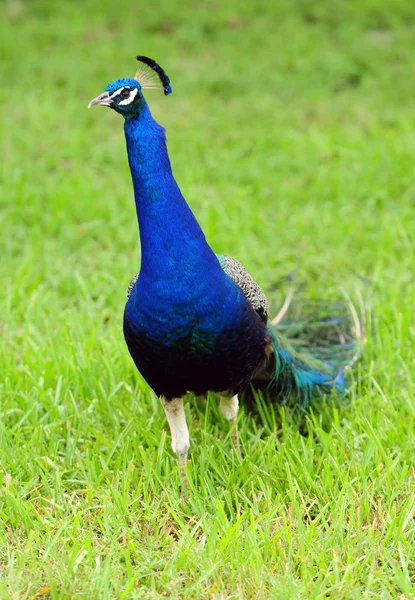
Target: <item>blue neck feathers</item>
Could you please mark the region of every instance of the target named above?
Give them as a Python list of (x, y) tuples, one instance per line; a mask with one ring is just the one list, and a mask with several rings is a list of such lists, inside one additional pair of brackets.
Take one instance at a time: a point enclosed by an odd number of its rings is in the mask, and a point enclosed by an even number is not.
[(185, 278), (186, 274), (196, 276), (199, 269), (201, 273), (207, 268), (220, 267), (215, 255), (206, 242), (205, 237), (193, 214), (182, 195), (173, 175), (166, 145), (165, 131), (153, 118), (146, 103), (145, 102), (136, 118), (126, 120), (124, 125), (129, 163), (131, 171), (140, 233), (142, 258), (140, 274), (141, 280), (178, 275)]

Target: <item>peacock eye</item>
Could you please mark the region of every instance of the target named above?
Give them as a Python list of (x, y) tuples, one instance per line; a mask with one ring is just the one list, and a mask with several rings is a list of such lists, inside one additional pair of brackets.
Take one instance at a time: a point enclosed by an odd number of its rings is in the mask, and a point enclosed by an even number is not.
[(121, 98), (126, 99), (129, 97), (130, 93), (130, 91), (125, 89), (123, 90), (122, 90), (120, 94)]

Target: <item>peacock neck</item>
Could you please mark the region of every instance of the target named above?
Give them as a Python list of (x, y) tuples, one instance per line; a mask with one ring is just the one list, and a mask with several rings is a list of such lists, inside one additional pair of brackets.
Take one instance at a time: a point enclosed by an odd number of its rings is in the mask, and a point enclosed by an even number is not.
[(203, 266), (206, 261), (212, 264), (214, 255), (207, 243), (200, 227), (182, 195), (173, 175), (166, 145), (165, 131), (153, 118), (147, 105), (144, 105), (138, 117), (125, 121), (125, 131), (129, 163), (133, 182), (141, 245), (141, 264), (140, 277), (156, 277), (174, 272), (183, 272), (183, 262), (189, 268)]

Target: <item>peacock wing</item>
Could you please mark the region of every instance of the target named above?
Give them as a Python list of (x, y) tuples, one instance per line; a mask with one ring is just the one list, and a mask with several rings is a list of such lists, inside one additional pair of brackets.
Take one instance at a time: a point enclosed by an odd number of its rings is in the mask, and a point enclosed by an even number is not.
[(238, 286), (252, 305), (254, 309), (265, 323), (267, 322), (269, 311), (269, 304), (266, 296), (262, 289), (255, 281), (243, 265), (231, 257), (226, 255), (216, 255), (223, 270)]
[(132, 291), (138, 279), (139, 275), (139, 273), (137, 273), (131, 280), (128, 287), (127, 292), (127, 298), (129, 298)]

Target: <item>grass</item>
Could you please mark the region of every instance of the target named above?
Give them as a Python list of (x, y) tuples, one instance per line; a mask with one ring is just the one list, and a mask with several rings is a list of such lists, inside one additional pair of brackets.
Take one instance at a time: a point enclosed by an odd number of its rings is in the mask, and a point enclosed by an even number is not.
[[(9, 599), (273, 598), (415, 599), (414, 391), (415, 224), (414, 219), (415, 91), (413, 46), (415, 18), (410, 0), (310, 2), (206, 3), (162, 1), (158, 7), (129, 2), (67, 2), (5, 0), (0, 28), (2, 122), (1, 202), (0, 423), (0, 598)], [(266, 289), (290, 271), (307, 283), (305, 294), (336, 298), (338, 281), (352, 291), (358, 276), (370, 280), (373, 309), (372, 335), (353, 381), (347, 403), (310, 414), (300, 434), (291, 411), (259, 404), (257, 415), (241, 414), (240, 427), (245, 458), (240, 462), (232, 452), (227, 427), (212, 396), (205, 405), (191, 397), (186, 407), (192, 440), (188, 502), (180, 500), (178, 472), (161, 407), (134, 369), (122, 339), (121, 323), (128, 282), (140, 267), (137, 228), (120, 116), (101, 109), (86, 111), (86, 105), (115, 77), (133, 75), (137, 53), (156, 57), (171, 76), (174, 92), (169, 99), (152, 91), (146, 94), (156, 118), (166, 127), (175, 175), (216, 252), (227, 252), (242, 261)]]

